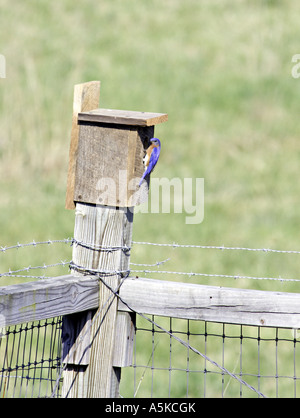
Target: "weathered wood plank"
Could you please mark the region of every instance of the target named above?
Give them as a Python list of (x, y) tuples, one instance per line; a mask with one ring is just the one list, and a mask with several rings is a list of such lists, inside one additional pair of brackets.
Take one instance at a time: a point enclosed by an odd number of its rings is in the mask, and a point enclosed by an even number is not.
[(112, 362), (114, 367), (127, 367), (132, 365), (133, 355), (133, 349), (135, 330), (135, 314), (127, 312), (120, 312), (120, 310), (117, 314), (116, 326), (114, 347), (113, 360)]
[[(91, 124), (85, 124), (80, 126), (80, 135), (78, 145), (78, 155), (76, 167), (76, 175), (74, 195), (74, 200), (80, 202), (113, 206), (128, 207), (132, 206), (138, 202), (139, 189), (138, 184), (141, 177), (144, 171), (143, 159), (144, 155), (144, 145), (141, 139), (137, 128), (130, 126), (126, 126), (121, 129), (115, 125), (115, 127), (99, 126)], [(149, 136), (147, 144), (151, 138)]]
[(0, 287), (0, 326), (7, 325), (13, 325), (25, 322), (49, 318), (62, 315), (66, 315), (71, 313), (84, 311), (98, 306), (98, 280), (94, 277), (76, 277), (69, 275), (21, 284)]
[(131, 207), (142, 203), (148, 199), (148, 187), (144, 190), (138, 186), (141, 177), (145, 168), (143, 162), (143, 158), (152, 138), (154, 134), (154, 126), (144, 127), (104, 124), (81, 123), (78, 144), (78, 155), (76, 165), (76, 170), (74, 194), (74, 200), (80, 202), (112, 206)]
[(65, 209), (75, 209), (74, 198), (75, 177), (76, 163), (78, 147), (79, 128), (78, 123), (78, 113), (88, 111), (96, 108), (99, 106), (100, 86), (100, 81), (93, 81), (85, 83), (74, 85), (73, 115), (72, 120), (71, 138), (69, 156), (69, 162), (67, 184), (66, 200)]
[[(130, 279), (124, 282), (120, 290), (120, 296), (134, 311), (147, 314), (208, 321), (261, 326), (300, 328), (300, 294), (242, 289), (237, 289), (191, 284), (145, 279)], [(118, 309), (128, 311), (127, 307), (119, 301)]]
[(94, 122), (114, 124), (118, 124), (138, 126), (152, 126), (157, 124), (162, 123), (168, 120), (168, 114), (159, 113), (143, 112), (122, 110), (108, 109), (102, 109), (100, 108), (89, 111), (83, 112), (78, 113), (78, 120), (81, 121)]
[[(300, 294), (280, 292), (238, 289), (172, 282), (140, 278), (127, 278), (120, 288), (120, 297), (134, 310), (145, 314), (167, 316), (177, 318), (201, 320), (249, 325), (295, 328), (300, 328)], [(29, 321), (44, 319), (97, 308), (99, 304), (99, 288), (98, 279), (92, 276), (77, 277), (72, 274), (44, 280), (22, 284), (0, 287), (0, 326), (16, 324)], [(118, 302), (118, 312), (131, 312), (121, 301)]]

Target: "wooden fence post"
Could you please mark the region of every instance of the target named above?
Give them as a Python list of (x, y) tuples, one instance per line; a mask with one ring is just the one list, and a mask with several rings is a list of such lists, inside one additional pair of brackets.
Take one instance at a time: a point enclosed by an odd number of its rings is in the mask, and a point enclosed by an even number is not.
[[(118, 364), (118, 358), (114, 358), (115, 354), (115, 344), (117, 350), (123, 345), (126, 351), (126, 340), (130, 343), (133, 339), (128, 339), (131, 331), (125, 337), (123, 342), (121, 335), (116, 336), (117, 316), (117, 299), (110, 289), (117, 290), (121, 279), (129, 267), (129, 252), (121, 248), (130, 247), (133, 216), (129, 208), (119, 208), (105, 207), (81, 203), (76, 203), (76, 210), (74, 239), (79, 242), (88, 243), (90, 248), (74, 244), (73, 257), (73, 263), (80, 268), (84, 267), (85, 271), (93, 270), (102, 271), (102, 278), (105, 284), (99, 280), (99, 310), (75, 315), (75, 322), (72, 314), (63, 335), (69, 335), (68, 339), (64, 338), (64, 346), (68, 346), (70, 357), (64, 360), (69, 364), (64, 376), (64, 386), (63, 395), (69, 397), (117, 397), (119, 388), (120, 367), (128, 365), (124, 363), (115, 368), (114, 363)], [(131, 317), (126, 315), (127, 329), (132, 330)], [(68, 345), (66, 341), (74, 334), (73, 342)], [(75, 271), (74, 274), (84, 274), (84, 271)], [(78, 331), (71, 331), (72, 327)], [(111, 247), (111, 252), (106, 250)]]
[(154, 125), (167, 120), (167, 115), (141, 112), (116, 111), (96, 108), (94, 111), (78, 112), (79, 132), (77, 152), (69, 155), (76, 160), (69, 163), (75, 168), (75, 178), (73, 183), (68, 182), (67, 199), (67, 208), (72, 208), (72, 200), (76, 204), (73, 252), (71, 266), (74, 275), (96, 275), (99, 279), (99, 307), (97, 311), (90, 311), (64, 317), (63, 324), (63, 359), (64, 367), (62, 397), (118, 397), (121, 368), (131, 364), (134, 327), (134, 316), (126, 312), (117, 312), (118, 299), (116, 295), (122, 282), (129, 274), (130, 253), (133, 218), (133, 206), (140, 201), (138, 182), (144, 170), (143, 163), (144, 153), (154, 132)]

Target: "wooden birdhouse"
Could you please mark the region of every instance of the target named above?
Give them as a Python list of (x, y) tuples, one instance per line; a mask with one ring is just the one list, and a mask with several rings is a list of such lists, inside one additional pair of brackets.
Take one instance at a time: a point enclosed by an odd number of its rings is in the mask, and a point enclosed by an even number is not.
[(130, 207), (141, 203), (147, 198), (149, 183), (145, 182), (141, 187), (137, 186), (144, 171), (143, 157), (151, 139), (154, 135), (154, 126), (167, 120), (167, 114), (130, 111), (103, 109), (99, 108), (90, 111), (78, 113), (78, 124), (79, 130), (77, 152), (75, 164), (75, 177), (73, 201), (121, 207)]

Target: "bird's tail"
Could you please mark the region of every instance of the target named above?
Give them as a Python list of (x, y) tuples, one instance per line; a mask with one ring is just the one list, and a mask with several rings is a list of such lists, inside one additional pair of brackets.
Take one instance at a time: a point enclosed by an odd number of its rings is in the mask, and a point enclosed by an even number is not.
[(139, 184), (139, 188), (147, 176), (149, 174), (145, 171), (143, 175), (140, 180)]

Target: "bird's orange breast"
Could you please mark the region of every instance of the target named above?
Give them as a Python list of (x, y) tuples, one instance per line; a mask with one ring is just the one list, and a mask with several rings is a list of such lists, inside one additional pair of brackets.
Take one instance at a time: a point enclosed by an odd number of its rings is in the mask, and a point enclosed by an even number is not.
[(147, 167), (149, 165), (149, 161), (150, 161), (151, 154), (153, 150), (156, 146), (153, 144), (152, 144), (147, 148), (146, 152), (145, 161), (145, 166)]

